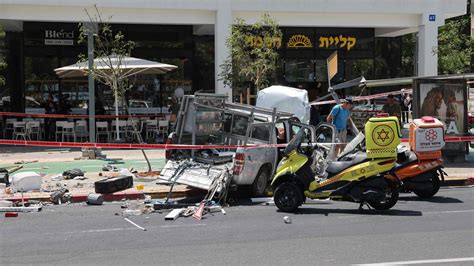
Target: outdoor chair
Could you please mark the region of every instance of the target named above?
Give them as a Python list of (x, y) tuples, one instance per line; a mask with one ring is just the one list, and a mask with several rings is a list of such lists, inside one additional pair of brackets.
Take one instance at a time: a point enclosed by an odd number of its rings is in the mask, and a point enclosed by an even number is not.
[(13, 131), (12, 135), (13, 139), (17, 140), (21, 137), (22, 139), (26, 141), (27, 140), (26, 127), (25, 128), (26, 124), (25, 122), (13, 122)]
[(15, 118), (7, 118), (5, 122), (5, 126), (3, 130), (3, 134), (4, 138), (8, 138), (9, 132), (11, 133), (11, 136), (13, 136), (14, 124), (14, 122), (17, 122), (17, 119)]
[(66, 122), (63, 124), (62, 137), (61, 139), (63, 143), (65, 140), (65, 139), (69, 141), (71, 138), (72, 136), (73, 141), (76, 142), (76, 137), (75, 126), (74, 122)]
[(116, 126), (118, 122), (119, 137), (118, 135), (119, 139), (121, 139), (126, 138), (127, 132), (127, 121), (125, 120), (112, 120), (112, 135), (115, 139), (116, 138), (117, 132), (117, 128)]
[(55, 141), (58, 141), (58, 139), (62, 139), (63, 131), (64, 124), (68, 122), (66, 121), (56, 121), (55, 124)]
[(96, 122), (96, 133), (97, 141), (100, 142), (101, 136), (105, 136), (106, 138), (106, 142), (110, 142), (110, 136), (111, 138), (110, 132), (108, 126), (108, 122)]
[(158, 120), (147, 120), (146, 123), (146, 140), (153, 139), (153, 141), (158, 133)]
[(165, 138), (167, 138), (169, 130), (169, 121), (165, 120), (162, 120), (158, 121), (158, 129), (157, 133), (162, 136), (163, 142), (165, 141)]
[(137, 139), (138, 141), (138, 137), (137, 134), (141, 134), (142, 130), (142, 124), (141, 124), (139, 119), (135, 119), (133, 118), (128, 120), (127, 121), (127, 138), (131, 138), (133, 140)]
[(87, 127), (87, 122), (84, 120), (79, 120), (75, 122), (75, 129), (76, 137), (78, 140), (79, 141), (83, 141), (83, 140), (87, 141), (89, 136), (89, 133)]
[(32, 138), (33, 140), (32, 136), (35, 136), (34, 140), (40, 140), (41, 136), (40, 121), (27, 121), (26, 124), (25, 129), (27, 138), (31, 140)]

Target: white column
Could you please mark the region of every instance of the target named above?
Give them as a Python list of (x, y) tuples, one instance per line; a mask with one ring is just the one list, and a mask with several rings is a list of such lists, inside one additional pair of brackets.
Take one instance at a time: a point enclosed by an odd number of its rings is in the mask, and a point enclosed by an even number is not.
[(418, 44), (417, 57), (418, 61), (417, 76), (434, 76), (438, 74), (438, 56), (434, 52), (438, 44), (438, 28), (442, 23), (439, 21), (445, 20), (438, 15), (440, 14), (435, 14), (436, 17), (432, 17), (431, 20), (436, 19), (430, 22), (430, 14), (423, 14), (421, 17), (421, 22), (419, 27), (418, 38)]
[(223, 82), (219, 80), (220, 66), (228, 56), (229, 52), (225, 45), (226, 40), (230, 33), (229, 25), (231, 25), (233, 21), (232, 12), (231, 7), (230, 0), (217, 0), (217, 6), (215, 28), (215, 92), (219, 94), (224, 94), (228, 96), (230, 101), (232, 101), (232, 88), (228, 87), (224, 87)]

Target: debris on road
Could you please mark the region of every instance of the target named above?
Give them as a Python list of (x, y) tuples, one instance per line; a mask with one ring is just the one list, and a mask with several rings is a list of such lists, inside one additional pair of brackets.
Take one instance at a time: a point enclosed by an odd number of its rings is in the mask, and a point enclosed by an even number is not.
[(103, 171), (114, 171), (114, 172), (118, 171), (118, 168), (114, 166), (109, 164), (105, 164), (102, 168)]
[(62, 174), (57, 174), (59, 175), (56, 175), (52, 177), (51, 178), (52, 181), (59, 181), (64, 180), (64, 178)]
[(9, 207), (0, 207), (0, 212), (37, 212), (41, 211), (42, 207), (42, 204), (38, 204), (40, 205), (31, 206)]
[(11, 217), (18, 217), (18, 212), (5, 212), (5, 217), (8, 217), (6, 218)]
[(62, 203), (70, 201), (71, 197), (71, 196), (68, 192), (70, 191), (66, 188), (63, 187), (50, 194), (50, 199), (52, 203), (57, 204), (62, 204)]
[(288, 216), (284, 216), (283, 219), (286, 224), (291, 224), (292, 222), (291, 218)]
[(11, 187), (14, 193), (15, 192), (25, 192), (29, 191), (40, 190), (42, 181), (41, 177), (38, 173), (34, 172), (21, 172), (23, 173), (18, 173), (11, 176)]
[(82, 170), (75, 168), (77, 169), (73, 169), (64, 171), (62, 175), (63, 175), (64, 179), (69, 180), (67, 179), (72, 179), (78, 176), (84, 176), (84, 172)]
[(120, 175), (120, 176), (115, 177), (108, 179), (103, 179), (98, 181), (94, 183), (96, 193), (106, 194), (113, 193), (119, 191), (120, 191), (133, 187), (133, 177), (131, 176)]
[(146, 228), (140, 226), (135, 223), (129, 219), (128, 218), (124, 218), (124, 220), (125, 220), (133, 225), (138, 228), (144, 231), (146, 231)]
[(1, 200), (0, 203), (0, 207), (11, 207), (13, 206), (13, 202), (11, 201), (5, 200)]
[(90, 193), (87, 197), (87, 204), (90, 205), (102, 205), (104, 200), (104, 199), (103, 195), (99, 194)]
[(169, 214), (165, 216), (165, 220), (175, 220), (183, 213), (185, 209), (184, 208), (180, 208), (178, 209), (173, 209)]
[(39, 161), (37, 160), (25, 161), (24, 160), (20, 161), (14, 162), (14, 164), (24, 164), (35, 163)]

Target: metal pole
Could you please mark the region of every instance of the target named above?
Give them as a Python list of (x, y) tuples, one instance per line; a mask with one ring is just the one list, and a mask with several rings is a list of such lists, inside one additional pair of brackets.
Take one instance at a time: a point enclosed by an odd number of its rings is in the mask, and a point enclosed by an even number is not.
[[(95, 122), (95, 86), (93, 76), (89, 70), (88, 77), (88, 89), (89, 99), (88, 103), (89, 115), (89, 141), (94, 143), (96, 141)], [(93, 27), (94, 27), (91, 23), (87, 34), (88, 42), (88, 68), (90, 71), (93, 67), (94, 53), (94, 36)]]
[(115, 106), (116, 124), (116, 140), (119, 141), (120, 141), (119, 127), (119, 121), (118, 114), (119, 116), (118, 103), (118, 85), (117, 80), (115, 77), (113, 80), (113, 87), (115, 99)]

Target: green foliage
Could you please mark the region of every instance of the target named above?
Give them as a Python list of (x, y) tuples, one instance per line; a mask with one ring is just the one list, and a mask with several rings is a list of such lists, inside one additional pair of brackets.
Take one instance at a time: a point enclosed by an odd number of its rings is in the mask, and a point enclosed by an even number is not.
[[(7, 63), (5, 61), (4, 55), (3, 55), (0, 50), (0, 70), (5, 69), (7, 67)], [(6, 34), (1, 25), (0, 26), (0, 42), (2, 42), (5, 37)], [(4, 77), (0, 75), (0, 85), (5, 85), (5, 83), (6, 81)]]
[[(108, 66), (109, 70), (100, 70), (95, 67), (88, 70), (92, 75), (95, 80), (108, 86), (118, 93), (118, 95), (123, 96), (127, 90), (131, 88), (131, 83), (128, 77), (127, 72), (123, 67), (123, 59), (129, 56), (135, 45), (134, 41), (127, 41), (121, 31), (114, 33), (110, 24), (106, 22), (104, 22), (97, 7), (95, 6), (96, 15), (92, 16), (86, 11), (90, 21), (86, 23), (79, 23), (79, 43), (87, 43), (87, 36), (89, 31), (94, 32), (94, 58), (103, 64)], [(88, 58), (87, 55), (81, 54), (79, 56), (79, 62), (87, 63)]]
[(471, 58), (474, 54), (473, 45), (474, 47), (474, 40), (469, 36), (470, 22), (470, 16), (467, 15), (462, 16), (447, 20), (445, 25), (439, 28), (438, 45), (434, 52), (438, 54), (438, 69), (440, 74), (452, 74), (468, 72), (470, 71), (471, 63)]
[(249, 41), (249, 37), (257, 37), (263, 40), (281, 40), (282, 33), (277, 24), (267, 13), (262, 15), (261, 20), (252, 25), (247, 25), (243, 19), (236, 19), (235, 24), (231, 25), (231, 34), (226, 41), (226, 45), (230, 53), (221, 66), (220, 64), (221, 71), (218, 76), (224, 83), (224, 85), (236, 88), (246, 86), (244, 85), (251, 83), (258, 91), (269, 84), (269, 80), (277, 67), (278, 56), (277, 49), (278, 46), (271, 42), (261, 42), (262, 45), (254, 45)]

